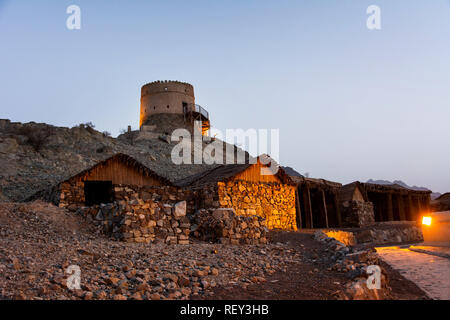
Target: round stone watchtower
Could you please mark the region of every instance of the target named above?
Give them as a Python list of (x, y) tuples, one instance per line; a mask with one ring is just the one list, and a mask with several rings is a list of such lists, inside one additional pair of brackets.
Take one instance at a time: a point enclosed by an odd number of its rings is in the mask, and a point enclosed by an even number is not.
[(140, 121), (140, 128), (148, 122), (149, 118), (153, 118), (157, 115), (161, 114), (177, 114), (182, 116), (185, 123), (192, 125), (197, 121), (201, 122), (202, 133), (206, 134), (210, 126), (209, 119), (209, 115), (207, 111), (195, 103), (194, 89), (192, 85), (187, 83), (176, 81), (169, 81), (157, 81), (149, 83), (143, 86), (141, 90)]

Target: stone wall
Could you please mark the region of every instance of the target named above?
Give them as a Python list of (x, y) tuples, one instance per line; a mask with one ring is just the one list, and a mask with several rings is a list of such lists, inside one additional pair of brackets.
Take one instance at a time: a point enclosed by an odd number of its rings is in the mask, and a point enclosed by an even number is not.
[(392, 221), (390, 222), (380, 222), (368, 228), (363, 228), (354, 232), (358, 243), (360, 244), (365, 243), (381, 244), (396, 243), (404, 243), (419, 242), (423, 241), (423, 236), (421, 228), (415, 222), (405, 221)]
[(220, 208), (218, 209), (202, 209), (195, 213), (193, 220), (192, 230), (195, 237), (201, 240), (205, 241), (236, 244), (263, 244), (267, 243), (267, 234), (268, 230), (264, 219), (256, 215), (250, 216), (237, 216), (232, 208)]
[(54, 198), (60, 201), (56, 204), (60, 207), (71, 209), (74, 209), (75, 207), (84, 206), (85, 202), (84, 191), (84, 183), (79, 181), (67, 181), (60, 184), (59, 188), (56, 189), (56, 192), (59, 193), (59, 197), (57, 196)]
[(172, 244), (189, 244), (190, 224), (189, 220), (186, 216), (186, 201), (180, 202), (174, 205), (158, 203), (151, 200), (144, 201), (141, 199), (128, 201), (122, 200), (108, 204), (90, 207), (83, 207), (78, 209), (77, 213), (101, 227), (102, 231), (106, 234), (117, 240), (140, 243), (161, 242)]
[(328, 229), (320, 231), (327, 236), (350, 246), (353, 246), (357, 244), (373, 245), (384, 244), (397, 244), (417, 242), (423, 241), (422, 229), (414, 222), (406, 221), (394, 221), (390, 222), (378, 222), (366, 227), (356, 229), (342, 230), (336, 230)]
[(375, 222), (374, 215), (374, 210), (372, 202), (366, 202), (353, 200), (342, 203), (341, 208), (341, 213), (344, 227), (362, 227), (370, 225)]
[[(174, 204), (181, 201), (187, 201), (187, 213), (194, 213), (195, 209), (194, 193), (188, 190), (184, 190), (170, 186), (143, 186), (121, 185), (114, 185), (114, 200), (118, 201), (122, 200), (127, 201), (142, 199), (144, 201), (150, 201), (161, 202), (170, 204)], [(85, 206), (84, 182), (80, 181), (68, 180), (70, 181), (63, 182), (56, 191), (58, 193), (55, 198), (58, 200), (56, 204), (70, 210), (76, 210), (77, 208)]]
[(123, 200), (128, 201), (141, 199), (144, 201), (151, 201), (164, 203), (173, 205), (182, 201), (186, 201), (187, 207), (187, 213), (191, 214), (195, 212), (195, 194), (191, 191), (169, 186), (164, 186), (160, 187), (156, 186), (140, 186), (118, 185), (114, 185), (114, 195), (116, 200)]
[(276, 183), (258, 183), (236, 180), (237, 181), (220, 182), (215, 186), (210, 186), (200, 191), (203, 202), (202, 208), (214, 207), (212, 208), (233, 208), (238, 216), (258, 216), (264, 218), (269, 229), (297, 230), (296, 220), (295, 197), (295, 187)]

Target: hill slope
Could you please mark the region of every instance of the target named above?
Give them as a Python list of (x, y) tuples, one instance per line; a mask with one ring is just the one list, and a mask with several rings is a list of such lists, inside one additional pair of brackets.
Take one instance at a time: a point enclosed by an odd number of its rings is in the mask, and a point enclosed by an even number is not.
[[(24, 124), (11, 122), (7, 120), (0, 120), (0, 165), (2, 169), (0, 173), (0, 200), (23, 201), (38, 191), (48, 188), (105, 159), (119, 152), (130, 155), (159, 174), (172, 181), (178, 180), (203, 171), (216, 165), (201, 164), (191, 165), (186, 164), (176, 165), (171, 160), (171, 152), (176, 143), (170, 142), (170, 137), (156, 133), (148, 135), (136, 131), (122, 135), (117, 138), (108, 137), (89, 126), (80, 126), (71, 128), (57, 127), (45, 124), (29, 123)], [(204, 148), (206, 144), (202, 144), (200, 148)], [(195, 147), (190, 151), (193, 155)]]

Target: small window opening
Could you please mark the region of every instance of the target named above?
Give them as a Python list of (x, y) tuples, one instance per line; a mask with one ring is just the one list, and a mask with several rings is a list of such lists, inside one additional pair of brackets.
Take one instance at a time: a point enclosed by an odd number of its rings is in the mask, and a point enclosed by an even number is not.
[(85, 181), (84, 185), (85, 201), (86, 206), (90, 206), (97, 205), (104, 203), (104, 204), (113, 202), (114, 196), (112, 181)]

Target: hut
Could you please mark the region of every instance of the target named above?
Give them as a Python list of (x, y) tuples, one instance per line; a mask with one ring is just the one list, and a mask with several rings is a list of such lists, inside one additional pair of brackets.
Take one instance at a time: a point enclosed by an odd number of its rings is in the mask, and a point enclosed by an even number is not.
[(419, 219), (421, 214), (430, 210), (431, 191), (425, 190), (413, 190), (396, 184), (386, 185), (367, 183), (362, 183), (357, 181), (344, 186), (341, 192), (341, 204), (347, 200), (352, 190), (357, 188), (360, 195), (355, 196), (362, 202), (369, 202), (373, 204), (374, 222), (395, 221), (415, 221)]
[(354, 182), (343, 186), (339, 191), (339, 202), (341, 218), (341, 227), (363, 227), (374, 223), (374, 213), (373, 204), (367, 200), (367, 196), (362, 184), (359, 182)]
[(49, 194), (45, 195), (39, 195), (39, 197), (50, 201), (61, 207), (69, 207), (74, 208), (82, 206), (90, 206), (105, 203), (110, 203), (116, 200), (129, 200), (132, 198), (140, 198), (145, 200), (155, 194), (159, 195), (159, 200), (185, 200), (186, 197), (179, 199), (175, 199), (180, 193), (177, 187), (167, 179), (159, 175), (132, 157), (122, 153), (118, 153), (67, 179), (59, 183), (51, 189)]
[(342, 187), (342, 184), (322, 179), (317, 179), (300, 176), (291, 176), (291, 179), (296, 183), (296, 191), (297, 224), (299, 228), (319, 228), (338, 227), (342, 224), (338, 197), (340, 188)]
[(262, 163), (259, 157), (255, 164), (243, 164), (223, 165), (179, 181), (175, 184), (181, 187), (188, 188), (197, 194), (197, 208), (233, 208), (237, 215), (244, 216), (256, 215), (265, 218), (269, 229), (297, 230), (295, 200), (295, 184), (279, 165), (276, 172), (272, 172), (269, 166)]

